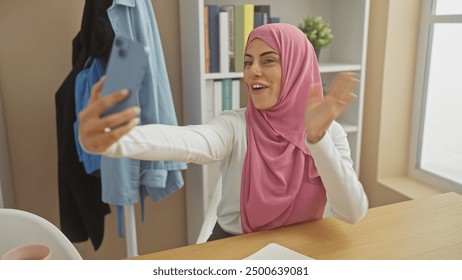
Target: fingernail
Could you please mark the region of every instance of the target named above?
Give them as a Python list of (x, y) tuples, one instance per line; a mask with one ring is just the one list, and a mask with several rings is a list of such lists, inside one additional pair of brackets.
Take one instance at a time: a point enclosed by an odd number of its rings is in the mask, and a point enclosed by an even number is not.
[(132, 121), (133, 125), (138, 125), (140, 122), (140, 118), (136, 117), (138, 118), (134, 118)]
[(128, 89), (122, 89), (120, 92), (121, 94), (125, 96), (128, 95), (129, 91)]
[(139, 114), (141, 111), (140, 107), (135, 107), (134, 106), (133, 111), (135, 114)]

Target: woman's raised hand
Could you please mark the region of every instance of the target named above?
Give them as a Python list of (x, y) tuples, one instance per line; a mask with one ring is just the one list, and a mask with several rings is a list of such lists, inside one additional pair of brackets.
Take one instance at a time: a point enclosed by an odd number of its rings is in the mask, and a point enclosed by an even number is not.
[(333, 121), (344, 112), (344, 111), (348, 106), (357, 96), (351, 92), (358, 81), (355, 73), (345, 72), (346, 73), (341, 73), (336, 76), (327, 94), (325, 95), (324, 100), (321, 98), (322, 94), (322, 85), (314, 85), (308, 96), (308, 100), (306, 109), (304, 121), (307, 134), (307, 140), (311, 143), (317, 143), (324, 135)]
[(139, 123), (139, 119), (140, 107), (130, 107), (121, 112), (102, 117), (101, 114), (107, 109), (113, 105), (125, 99), (128, 95), (128, 90), (122, 90), (106, 96), (101, 97), (101, 92), (104, 82), (103, 78), (93, 86), (90, 99), (86, 108), (80, 112), (78, 117), (79, 121), (79, 125), (78, 129), (80, 141), (84, 149), (90, 152), (99, 153), (104, 151)]

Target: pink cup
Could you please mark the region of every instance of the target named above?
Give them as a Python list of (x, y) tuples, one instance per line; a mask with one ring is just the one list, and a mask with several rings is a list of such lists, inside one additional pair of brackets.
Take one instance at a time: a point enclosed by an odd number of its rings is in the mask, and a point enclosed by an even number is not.
[(42, 244), (27, 244), (13, 249), (9, 251), (2, 256), (2, 260), (45, 260), (50, 259), (51, 255), (51, 249), (49, 246)]

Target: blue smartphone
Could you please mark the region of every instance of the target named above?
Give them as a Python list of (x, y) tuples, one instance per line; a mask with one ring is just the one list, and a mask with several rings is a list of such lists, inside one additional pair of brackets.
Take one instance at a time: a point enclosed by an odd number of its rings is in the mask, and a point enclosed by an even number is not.
[(138, 42), (128, 38), (119, 36), (115, 36), (106, 71), (106, 79), (102, 91), (102, 96), (104, 96), (123, 89), (129, 89), (129, 95), (127, 98), (104, 111), (100, 116), (104, 116), (118, 112), (132, 106), (139, 106), (138, 93), (148, 65), (148, 54), (144, 46)]

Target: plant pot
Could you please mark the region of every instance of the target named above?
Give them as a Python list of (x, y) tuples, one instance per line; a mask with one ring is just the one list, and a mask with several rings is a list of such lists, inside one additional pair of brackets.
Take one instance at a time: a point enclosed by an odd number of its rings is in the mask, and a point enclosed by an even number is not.
[(321, 49), (319, 48), (320, 49), (315, 49), (315, 52), (317, 60), (319, 61), (320, 53)]

